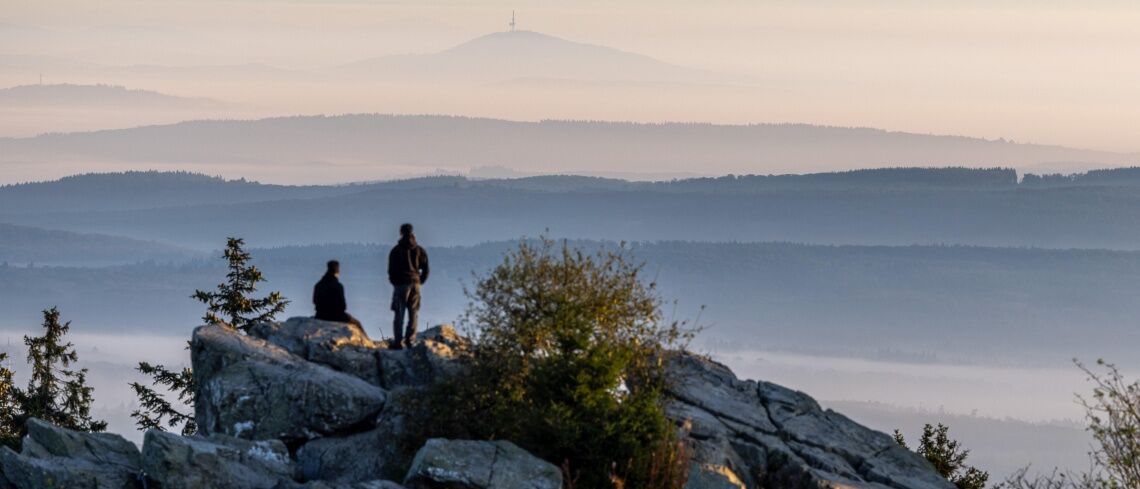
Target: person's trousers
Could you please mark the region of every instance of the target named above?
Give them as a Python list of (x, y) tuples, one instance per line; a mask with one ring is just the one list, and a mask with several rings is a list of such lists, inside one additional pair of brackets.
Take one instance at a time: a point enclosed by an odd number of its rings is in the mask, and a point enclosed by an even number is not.
[(393, 291), (392, 306), (395, 315), (393, 325), (393, 345), (399, 347), (410, 346), (414, 340), (417, 328), (418, 313), (420, 306), (420, 283), (396, 286)]

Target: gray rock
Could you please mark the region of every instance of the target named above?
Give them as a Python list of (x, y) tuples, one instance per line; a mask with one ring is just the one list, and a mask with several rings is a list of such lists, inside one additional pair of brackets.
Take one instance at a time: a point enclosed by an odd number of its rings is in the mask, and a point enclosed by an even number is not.
[(387, 480), (374, 480), (370, 481), (353, 483), (336, 483), (324, 481), (312, 481), (304, 483), (300, 483), (289, 481), (283, 481), (274, 489), (405, 489), (403, 485)]
[(61, 457), (86, 460), (112, 467), (128, 472), (137, 472), (139, 468), (140, 454), (136, 446), (117, 434), (80, 432), (59, 427), (37, 418), (30, 418), (27, 423), (28, 433), (22, 444), (22, 455), (46, 459), (52, 457)]
[(417, 335), (418, 340), (413, 348), (400, 350), (381, 350), (379, 354), (381, 385), (388, 389), (396, 389), (404, 387), (423, 387), (455, 374), (462, 368), (461, 362), (457, 361), (468, 349), (470, 342), (457, 334), (451, 325), (441, 325), (429, 329)]
[(676, 400), (702, 410), (717, 414), (718, 418), (729, 419), (748, 426), (766, 434), (775, 434), (778, 430), (764, 409), (756, 409), (757, 404), (756, 383), (751, 381), (741, 381), (726, 367), (718, 363), (704, 360), (694, 355), (680, 355), (672, 360), (670, 375), (673, 382), (670, 393)]
[(185, 489), (208, 487), (223, 487), (235, 489), (269, 489), (278, 485), (281, 480), (291, 478), (293, 470), (285, 444), (277, 440), (249, 441), (221, 435), (185, 437), (157, 430), (150, 430), (145, 435), (142, 457), (142, 464), (148, 480), (164, 489)]
[(681, 426), (693, 463), (702, 469), (694, 473), (695, 482), (713, 487), (725, 481), (715, 478), (722, 468), (732, 473), (746, 487), (816, 488), (827, 487), (918, 489), (954, 489), (953, 485), (935, 472), (927, 461), (896, 444), (890, 436), (862, 426), (833, 411), (821, 409), (817, 402), (805, 394), (766, 382), (741, 381), (725, 366), (693, 354), (677, 354), (668, 359), (668, 373), (673, 383), (669, 392), (671, 400), (667, 405), (667, 414)]
[(704, 464), (699, 464), (693, 463), (685, 485), (685, 489), (747, 489), (745, 485), (735, 473), (730, 468), (723, 466)]
[(44, 459), (31, 457), (18, 454), (6, 447), (0, 447), (0, 463), (3, 467), (5, 477), (12, 486), (21, 489), (52, 489), (56, 488), (79, 489), (117, 489), (138, 487), (136, 475), (132, 473), (124, 473), (118, 470), (110, 470), (91, 461), (79, 459), (70, 459), (55, 457)]
[(212, 325), (197, 328), (194, 332), (191, 349), (192, 362), (198, 387), (195, 398), (195, 416), (200, 431), (204, 434), (223, 434), (257, 440), (274, 438), (290, 441), (305, 440), (324, 435), (343, 434), (371, 424), (376, 415), (384, 407), (387, 396), (385, 391), (356, 377), (306, 360), (280, 347), (264, 340), (243, 335), (225, 326)]
[(561, 489), (563, 476), (557, 467), (536, 457), (507, 441), (479, 441), (431, 439), (416, 454), (404, 483), (408, 489)]
[(339, 371), (353, 375), (374, 385), (381, 385), (378, 354), (383, 345), (370, 339), (364, 330), (354, 324), (318, 320), (306, 317), (293, 317), (282, 323), (271, 322), (258, 324), (251, 328), (250, 335), (263, 339), (307, 360), (325, 365)]
[(9, 449), (0, 450), (0, 487), (33, 488), (137, 488), (140, 469), (139, 453), (135, 446), (118, 435), (103, 433), (87, 433), (65, 429), (35, 418), (28, 421), (28, 434), (23, 440), (21, 453), (17, 454)]
[(417, 341), (430, 341), (443, 344), (454, 350), (466, 350), (470, 345), (470, 341), (458, 333), (452, 325), (448, 324), (442, 324), (428, 329), (417, 334)]
[(406, 468), (400, 456), (397, 435), (393, 423), (382, 421), (376, 429), (343, 437), (333, 437), (319, 438), (309, 441), (298, 450), (296, 455), (298, 476), (303, 480), (318, 480), (336, 483), (354, 483), (380, 479), (393, 479), (401, 476)]

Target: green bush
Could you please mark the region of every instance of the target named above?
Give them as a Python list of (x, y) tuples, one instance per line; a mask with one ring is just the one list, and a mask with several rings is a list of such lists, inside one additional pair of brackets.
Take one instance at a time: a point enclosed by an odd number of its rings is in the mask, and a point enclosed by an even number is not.
[(676, 426), (666, 418), (662, 402), (666, 385), (662, 361), (668, 350), (679, 348), (692, 336), (683, 323), (664, 320), (654, 284), (641, 281), (641, 267), (630, 262), (625, 248), (591, 254), (543, 239), (538, 244), (524, 241), (485, 276), (478, 277), (463, 322), (473, 342), (461, 374), (408, 401), (414, 416), (422, 417), (404, 447), (414, 451), (427, 438), (507, 439), (563, 468), (568, 487), (597, 488), (609, 487), (654, 488), (682, 487), (688, 467), (676, 438)]

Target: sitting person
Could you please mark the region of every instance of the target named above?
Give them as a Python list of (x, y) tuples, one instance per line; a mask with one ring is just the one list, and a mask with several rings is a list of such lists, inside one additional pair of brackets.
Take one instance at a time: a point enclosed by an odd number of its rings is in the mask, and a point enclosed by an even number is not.
[(347, 308), (345, 298), (343, 285), (338, 280), (340, 268), (338, 261), (332, 260), (327, 263), (327, 270), (325, 274), (316, 284), (313, 291), (313, 301), (316, 311), (315, 318), (321, 320), (349, 323), (362, 328), (361, 322), (346, 312)]

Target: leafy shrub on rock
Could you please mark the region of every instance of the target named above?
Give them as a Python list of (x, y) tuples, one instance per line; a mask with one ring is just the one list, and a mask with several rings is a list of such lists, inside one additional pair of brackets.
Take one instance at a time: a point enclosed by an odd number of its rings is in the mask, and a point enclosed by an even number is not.
[(669, 350), (683, 347), (692, 334), (682, 323), (664, 320), (655, 286), (641, 280), (641, 267), (630, 262), (625, 248), (592, 254), (544, 239), (537, 243), (524, 241), (467, 292), (471, 301), (464, 319), (473, 342), (461, 375), (404, 398), (414, 419), (405, 446), (412, 451), (429, 438), (506, 439), (563, 468), (568, 486), (586, 488), (619, 487), (682, 487), (688, 468), (676, 436), (676, 428), (664, 413), (663, 396), (667, 385), (662, 360)]

